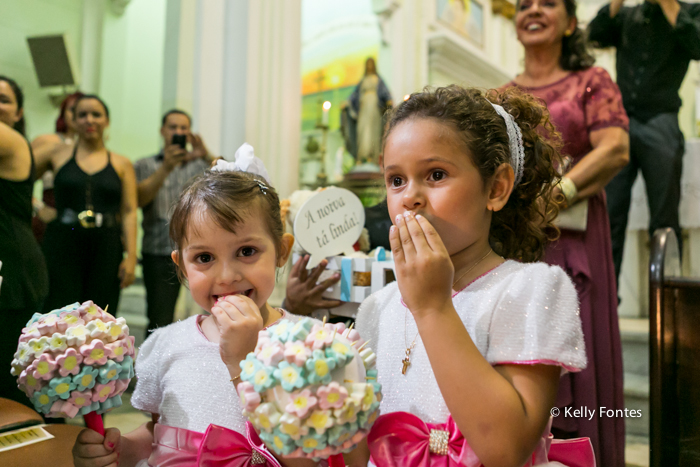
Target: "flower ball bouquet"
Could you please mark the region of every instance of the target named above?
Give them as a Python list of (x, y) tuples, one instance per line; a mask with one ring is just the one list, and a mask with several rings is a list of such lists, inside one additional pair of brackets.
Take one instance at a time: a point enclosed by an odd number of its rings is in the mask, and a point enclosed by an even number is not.
[(378, 408), (381, 397), (381, 387), (378, 383), (375, 366), (376, 356), (360, 337), (357, 331), (342, 324), (317, 323), (307, 317), (295, 323), (286, 319), (260, 332), (256, 349), (240, 364), (242, 381), (237, 387), (245, 415), (258, 432), (267, 447), (280, 456), (325, 459), (350, 451), (366, 436), (379, 414)]
[(87, 427), (105, 435), (101, 414), (121, 405), (121, 395), (126, 389), (134, 373), (134, 337), (129, 336), (129, 330), (124, 318), (116, 318), (89, 300), (82, 304), (75, 303), (45, 314), (35, 314), (27, 324), (19, 338), (17, 351), (12, 362), (11, 374), (18, 377), (18, 386), (30, 399), (37, 411), (48, 417), (72, 418), (79, 414), (84, 416)]

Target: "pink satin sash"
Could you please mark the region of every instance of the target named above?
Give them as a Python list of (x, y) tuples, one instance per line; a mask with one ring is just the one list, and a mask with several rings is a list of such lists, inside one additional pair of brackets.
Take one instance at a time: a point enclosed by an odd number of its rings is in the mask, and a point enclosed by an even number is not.
[(197, 453), (203, 437), (202, 433), (191, 431), (186, 429), (173, 427), (156, 423), (154, 426), (154, 438), (151, 455), (149, 456), (148, 463), (149, 466), (167, 467), (172, 467), (195, 466), (197, 461)]
[[(372, 462), (378, 467), (482, 467), (481, 463), (459, 430), (451, 417), (443, 424), (434, 424), (426, 423), (416, 416), (406, 412), (396, 412), (379, 416), (367, 438)], [(532, 467), (556, 460), (569, 467), (595, 467), (595, 459), (589, 438), (580, 438), (573, 440), (556, 440), (549, 434), (541, 439), (529, 460), (523, 467)], [(431, 430), (448, 431), (447, 455), (434, 454), (430, 449)], [(545, 433), (549, 433), (550, 426), (548, 425)]]
[(266, 448), (251, 425), (246, 423), (246, 436), (230, 429), (211, 424), (203, 434), (185, 429), (158, 424), (154, 425), (154, 439), (152, 453), (148, 460), (148, 466), (169, 467), (247, 467), (251, 465), (259, 465), (265, 467), (280, 467), (279, 463)]

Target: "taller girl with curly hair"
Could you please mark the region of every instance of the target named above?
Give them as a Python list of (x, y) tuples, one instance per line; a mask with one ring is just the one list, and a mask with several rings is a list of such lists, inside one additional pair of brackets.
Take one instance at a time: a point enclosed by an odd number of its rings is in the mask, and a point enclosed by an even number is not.
[[(376, 350), (378, 378), (384, 389), (380, 416), (368, 438), (369, 451), (353, 453), (359, 466), (369, 453), (376, 466), (413, 466), (432, 465), (501, 466), (544, 465), (565, 457), (563, 444), (549, 450), (549, 422), (561, 372), (583, 370), (586, 359), (575, 287), (562, 268), (537, 262), (557, 232), (552, 222), (557, 209), (552, 186), (558, 180), (559, 154), (556, 143), (541, 134), (556, 138), (546, 109), (528, 96), (515, 91), (500, 93), (451, 86), (413, 94), (392, 113), (386, 128), (383, 158), (388, 208), (394, 222), (390, 234), (397, 281), (369, 297), (358, 311), (357, 328)], [(584, 450), (592, 460), (589, 440), (582, 440)], [(433, 456), (450, 456), (443, 462)]]
[[(629, 121), (623, 108), (620, 90), (603, 68), (593, 66), (593, 59), (586, 49), (584, 34), (577, 25), (575, 0), (521, 0), (517, 3), (516, 28), (517, 35), (525, 50), (524, 71), (507, 86), (517, 86), (544, 101), (550, 112), (552, 122), (560, 133), (564, 144), (562, 153), (569, 157), (561, 184), (557, 190), (563, 194), (562, 218), (571, 222), (560, 222), (561, 238), (547, 249), (543, 261), (563, 268), (575, 283), (580, 301), (581, 317), (589, 363), (585, 371), (562, 378), (556, 404), (561, 411), (578, 407), (624, 409), (622, 356), (617, 309), (618, 301), (613, 258), (621, 259), (622, 251), (612, 249), (610, 225), (607, 212), (604, 188), (629, 161)], [(601, 417), (596, 413), (591, 417), (559, 417), (553, 421), (553, 432), (556, 437), (590, 437), (600, 466), (624, 467), (625, 425), (622, 417)]]

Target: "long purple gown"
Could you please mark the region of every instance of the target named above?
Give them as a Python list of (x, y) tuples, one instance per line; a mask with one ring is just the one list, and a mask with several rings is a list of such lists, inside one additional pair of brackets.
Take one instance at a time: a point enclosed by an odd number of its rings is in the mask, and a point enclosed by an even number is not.
[[(587, 369), (579, 373), (570, 373), (562, 377), (556, 404), (563, 414), (553, 420), (553, 433), (557, 438), (589, 437), (595, 450), (598, 465), (606, 467), (624, 467), (625, 427), (623, 417), (600, 417), (600, 407), (624, 410), (622, 357), (617, 307), (617, 294), (612, 255), (610, 230), (604, 189), (590, 198), (586, 232), (562, 230), (560, 239), (547, 248), (545, 262), (562, 267), (574, 281), (579, 295), (581, 317), (588, 361)], [(623, 107), (619, 89), (604, 69), (593, 67), (586, 70), (573, 72), (561, 80), (546, 86), (521, 89), (546, 101), (554, 125), (561, 134), (564, 144), (563, 154), (572, 156), (574, 165), (592, 150), (590, 132), (610, 127), (620, 127), (628, 131), (629, 121)], [(566, 406), (574, 409), (587, 408), (596, 412), (592, 419), (564, 417)], [(507, 86), (518, 86), (513, 81)]]

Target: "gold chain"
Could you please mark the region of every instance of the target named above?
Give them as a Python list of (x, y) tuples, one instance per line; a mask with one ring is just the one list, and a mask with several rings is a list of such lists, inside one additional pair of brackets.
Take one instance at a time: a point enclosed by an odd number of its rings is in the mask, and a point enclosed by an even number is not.
[[(410, 345), (408, 345), (407, 336), (407, 323), (408, 309), (406, 306), (405, 313), (405, 319), (404, 340), (406, 348), (405, 357), (402, 361), (403, 366), (402, 369), (402, 374), (405, 375), (408, 368), (411, 363), (410, 360), (411, 353), (416, 344), (418, 338), (420, 334), (419, 330), (415, 337)], [(489, 247), (489, 251), (462, 274), (461, 274), (457, 280), (452, 283), (453, 289), (456, 283), (488, 257), (493, 250)]]
[(463, 277), (477, 266), (490, 255), (493, 250), (489, 247), (489, 251), (482, 257), (473, 265), (462, 274), (458, 277), (458, 279), (454, 281), (452, 286), (454, 289), (454, 287)]

